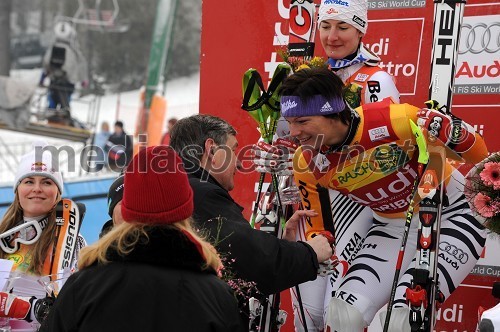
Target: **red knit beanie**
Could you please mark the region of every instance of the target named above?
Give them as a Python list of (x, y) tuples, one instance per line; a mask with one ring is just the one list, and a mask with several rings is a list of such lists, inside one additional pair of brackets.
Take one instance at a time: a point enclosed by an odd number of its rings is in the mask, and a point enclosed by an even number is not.
[(181, 160), (175, 151), (169, 146), (152, 146), (139, 151), (127, 168), (124, 178), (124, 187), (123, 198), (121, 207), (122, 215), (125, 221), (155, 224), (169, 224), (184, 220), (192, 215), (194, 207), (193, 202), (193, 193), (191, 188)]

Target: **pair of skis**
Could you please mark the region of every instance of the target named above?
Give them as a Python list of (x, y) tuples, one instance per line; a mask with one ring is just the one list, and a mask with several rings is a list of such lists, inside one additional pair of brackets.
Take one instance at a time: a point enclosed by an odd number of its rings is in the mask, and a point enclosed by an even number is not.
[[(430, 160), (430, 164), (423, 178), (423, 182), (419, 189), (419, 196), (423, 198), (420, 203), (419, 220), (419, 238), (417, 246), (418, 252), (411, 288), (407, 289), (406, 293), (410, 308), (410, 324), (412, 331), (421, 331), (425, 332), (434, 330), (436, 313), (438, 305), (444, 302), (444, 297), (439, 288), (438, 262), (441, 219), (444, 200), (444, 173), (446, 161), (446, 151), (444, 147), (439, 145), (436, 138), (429, 136), (428, 145)], [(451, 113), (454, 80), (457, 61), (461, 27), (466, 0), (434, 0), (435, 6), (432, 59), (431, 67), (430, 100), (435, 100), (445, 105), (441, 110), (447, 113)], [(425, 188), (428, 182), (430, 188)]]
[[(248, 112), (258, 124), (261, 137), (265, 143), (271, 144), (276, 131), (278, 120), (280, 116), (280, 102), (278, 94), (278, 90), (285, 78), (290, 74), (291, 70), (290, 66), (284, 63), (277, 66), (268, 89), (265, 88), (261, 77), (257, 70), (252, 68), (246, 71), (243, 77), (243, 85), (242, 83), (243, 96), (242, 109)], [(258, 211), (258, 204), (262, 191), (266, 173), (261, 173), (258, 184), (258, 190), (256, 202), (254, 206), (250, 223), (253, 228), (255, 226), (256, 218)], [(272, 178), (272, 184), (274, 188), (278, 188), (278, 178), (273, 173)], [(276, 195), (280, 206), (277, 207), (281, 208), (280, 196)], [(279, 211), (283, 217), (283, 211)], [(284, 226), (284, 220), (282, 220), (282, 226)]]
[[(279, 64), (275, 71), (268, 88), (265, 88), (261, 77), (257, 70), (251, 69), (247, 70), (243, 77), (243, 98), (242, 109), (246, 111), (255, 119), (258, 124), (261, 137), (266, 143), (271, 144), (276, 130), (278, 120), (280, 116), (280, 102), (278, 94), (278, 90), (282, 82), (290, 73), (291, 69), (289, 65), (285, 64)], [(279, 329), (285, 322), (287, 316), (286, 312), (280, 309), (280, 294), (276, 293), (259, 299), (253, 297), (249, 299), (250, 322), (249, 327), (249, 331), (279, 331)], [(268, 191), (272, 191), (277, 202), (274, 208), (273, 214), (274, 218), (264, 218), (259, 221), (262, 222), (261, 229), (277, 237), (280, 237), (284, 227), (285, 219), (285, 214), (278, 189), (279, 187), (279, 180), (276, 174), (271, 174), (272, 180), (272, 184)], [(250, 223), (253, 228), (255, 226), (259, 203), (261, 199), (266, 173), (261, 173), (258, 184), (258, 191), (254, 206)], [(264, 201), (269, 193), (265, 193)]]
[[(439, 288), (438, 261), (441, 218), (444, 201), (444, 171), (446, 163), (446, 152), (445, 147), (440, 145), (435, 137), (429, 136), (426, 143), (421, 140), (422, 133), (413, 127), (419, 149), (419, 171), (414, 186), (414, 193), (406, 217), (405, 230), (397, 263), (396, 271), (384, 326), (384, 332), (388, 330), (394, 296), (399, 276), (407, 235), (413, 214), (415, 200), (420, 198), (419, 207), (419, 226), (417, 248), (418, 252), (411, 287), (406, 290), (406, 298), (410, 308), (410, 316), (409, 321), (412, 331), (429, 332), (434, 331), (436, 312), (438, 305), (444, 302), (444, 297)], [(452, 102), (454, 78), (458, 54), (460, 32), (466, 0), (434, 0), (434, 23), (430, 89), (429, 93), (431, 102), (426, 105), (446, 113), (450, 113)], [(426, 169), (423, 175), (421, 170), (425, 165)], [(444, 107), (439, 107), (439, 102), (443, 103)], [(427, 143), (426, 147), (422, 145)]]
[[(255, 69), (251, 69), (246, 72), (243, 79), (243, 101), (242, 108), (247, 111), (257, 121), (262, 139), (267, 143), (271, 144), (276, 130), (277, 122), (280, 116), (280, 105), (277, 90), (282, 81), (289, 75), (292, 69), (288, 64), (282, 63), (277, 66), (267, 91), (264, 87), (261, 77)], [(289, 11), (289, 32), (288, 55), (306, 60), (312, 58), (314, 51), (315, 23), (316, 6), (313, 0), (291, 0)], [(263, 302), (252, 298), (250, 302), (251, 320), (250, 331), (278, 331), (285, 321), (287, 312), (280, 310), (280, 293), (268, 296)], [(281, 236), (285, 219), (285, 212), (280, 198), (278, 177), (272, 173), (272, 182), (270, 190), (276, 197), (275, 211), (277, 209), (277, 217), (281, 222), (277, 222), (271, 218), (264, 218), (260, 229), (279, 237)], [(265, 173), (262, 173), (259, 178), (257, 195), (250, 223), (254, 227), (258, 211), (258, 203), (261, 199)], [(304, 324), (304, 330), (308, 332), (298, 286), (296, 289), (299, 301), (300, 310)]]

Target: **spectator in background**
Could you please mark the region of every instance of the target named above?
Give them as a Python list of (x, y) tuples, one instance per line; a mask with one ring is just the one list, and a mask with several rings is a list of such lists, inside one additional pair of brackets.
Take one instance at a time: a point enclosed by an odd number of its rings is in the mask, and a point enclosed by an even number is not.
[(124, 185), (124, 176), (120, 175), (111, 185), (109, 189), (107, 198), (108, 210), (108, 214), (110, 218), (103, 226), (99, 235), (99, 239), (112, 229), (114, 225), (120, 224), (124, 222), (121, 212), (121, 202), (123, 197)]
[[(481, 312), (484, 308), (480, 306), (478, 310), (479, 322), (478, 326), (477, 331), (482, 332), (489, 332), (500, 331), (500, 302), (493, 307), (482, 312)], [(492, 293), (493, 297), (497, 299), (497, 303), (500, 298), (500, 280), (493, 283)]]
[[(101, 123), (101, 131), (95, 134), (94, 139), (93, 145), (97, 147), (103, 152), (104, 156), (106, 156), (106, 144), (111, 134), (109, 124), (109, 123), (105, 121)], [(107, 164), (107, 158), (101, 159), (101, 157), (97, 157), (96, 162), (104, 161), (104, 164)]]
[(105, 121), (101, 123), (101, 128), (100, 132), (96, 133), (95, 136), (94, 141), (94, 145), (100, 148), (104, 151), (105, 149), (106, 144), (108, 140), (111, 135), (109, 124), (107, 121)]
[(48, 48), (43, 60), (43, 70), (39, 84), (43, 85), (45, 78), (49, 76), (50, 82), (48, 96), (48, 109), (56, 109), (69, 110), (69, 105), (72, 93), (74, 92), (76, 83), (85, 88), (88, 84), (88, 77), (87, 62), (78, 45), (76, 37), (76, 32), (69, 22), (58, 22), (53, 29), (56, 37), (54, 44)]
[(167, 125), (167, 130), (163, 136), (162, 138), (161, 145), (169, 145), (170, 143), (170, 134), (174, 125), (176, 124), (177, 120), (176, 118), (172, 118), (168, 120)]
[(123, 121), (116, 121), (114, 127), (114, 133), (109, 137), (107, 142), (105, 151), (107, 154), (108, 165), (111, 170), (119, 172), (126, 167), (131, 160), (133, 151), (133, 143), (131, 138), (126, 133), (123, 128)]
[(125, 222), (115, 227), (102, 238), (81, 253), (79, 264), (80, 271), (71, 276), (66, 283), (40, 331), (60, 332), (65, 331), (165, 331), (236, 332), (246, 330), (240, 319), (236, 301), (229, 286), (217, 277), (217, 273), (223, 266), (215, 248), (197, 235), (192, 226), (193, 194), (179, 156), (169, 147), (155, 146), (140, 150), (125, 173), (121, 210)]

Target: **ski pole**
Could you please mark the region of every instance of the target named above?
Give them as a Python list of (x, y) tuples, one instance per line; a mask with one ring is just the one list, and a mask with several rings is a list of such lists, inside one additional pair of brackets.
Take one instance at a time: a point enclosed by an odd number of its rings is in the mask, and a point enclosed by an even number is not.
[(299, 290), (299, 285), (297, 285), (294, 287), (296, 292), (297, 298), (297, 300), (299, 304), (299, 310), (303, 323), (304, 332), (308, 332), (307, 324), (304, 311), (303, 304), (301, 297), (300, 288)]
[(415, 197), (418, 192), (418, 186), (425, 166), (428, 162), (429, 156), (426, 146), (426, 143), (421, 130), (411, 119), (410, 124), (413, 133), (416, 139), (419, 154), (418, 159), (418, 172), (413, 184), (411, 200), (406, 214), (404, 231), (396, 265), (396, 269), (392, 285), (390, 297), (387, 307), (387, 314), (385, 320), (383, 332), (387, 332), (388, 331), (392, 309), (403, 260), (408, 236), (414, 212), (415, 205)]
[[(439, 178), (430, 165), (422, 177), (427, 177), (432, 181), (434, 177), (438, 177), (439, 182), (433, 189), (434, 195), (420, 195), (422, 199), (420, 203), (419, 220), (419, 227), (418, 256), (415, 269), (413, 273), (412, 288), (407, 288), (407, 299), (410, 305), (410, 324), (413, 331), (432, 331), (434, 326), (437, 295), (439, 294), (438, 287), (438, 256), (441, 216), (443, 200), (443, 171), (446, 161), (443, 155), (443, 150), (430, 152), (430, 156), (434, 156), (441, 165), (441, 177)], [(458, 53), (460, 30), (466, 0), (434, 0), (434, 18), (433, 41), (431, 68), (431, 79), (429, 87), (429, 95), (431, 99), (445, 104), (448, 114), (451, 107), (453, 94), (453, 86)], [(431, 233), (424, 236), (424, 232)], [(422, 307), (425, 311), (422, 316)]]

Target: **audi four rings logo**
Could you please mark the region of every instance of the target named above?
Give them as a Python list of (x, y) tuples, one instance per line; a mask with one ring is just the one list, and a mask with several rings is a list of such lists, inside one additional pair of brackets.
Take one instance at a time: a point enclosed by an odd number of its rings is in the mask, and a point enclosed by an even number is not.
[(500, 21), (488, 24), (484, 23), (478, 23), (474, 25), (468, 24), (462, 24), (461, 38), (464, 42), (460, 44), (465, 48), (459, 48), (459, 54), (464, 54), (468, 52), (475, 54), (483, 52), (492, 53), (497, 53), (500, 49)]
[(454, 245), (452, 245), (445, 241), (444, 241), (439, 244), (439, 249), (442, 251), (447, 253), (457, 259), (460, 263), (465, 264), (468, 260), (468, 254), (464, 252), (460, 249), (458, 248)]

